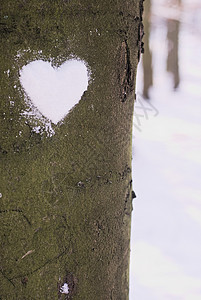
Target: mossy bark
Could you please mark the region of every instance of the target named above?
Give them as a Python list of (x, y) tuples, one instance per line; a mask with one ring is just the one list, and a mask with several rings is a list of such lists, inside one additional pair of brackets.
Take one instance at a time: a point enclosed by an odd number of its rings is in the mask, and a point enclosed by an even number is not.
[[(1, 75), (0, 128), (1, 135), (0, 146), (1, 171), (0, 194), (1, 261), (0, 266), (0, 299), (64, 299), (87, 300), (128, 299), (128, 280), (130, 227), (132, 203), (131, 154), (132, 117), (134, 100), (134, 87), (139, 48), (139, 29), (142, 13), (142, 1), (134, 1), (58, 0), (54, 1), (24, 0), (2, 0), (1, 5), (1, 37), (0, 60)], [(86, 62), (91, 71), (91, 79), (87, 90), (78, 104), (59, 125), (52, 125), (56, 133), (51, 136), (47, 134), (43, 125), (40, 121), (23, 114), (27, 106), (19, 79), (19, 70), (28, 62), (39, 59), (51, 62), (54, 67), (73, 57), (78, 57)], [(59, 291), (65, 282), (69, 287), (69, 294), (63, 294)], [(40, 133), (33, 130), (36, 125), (41, 127)]]

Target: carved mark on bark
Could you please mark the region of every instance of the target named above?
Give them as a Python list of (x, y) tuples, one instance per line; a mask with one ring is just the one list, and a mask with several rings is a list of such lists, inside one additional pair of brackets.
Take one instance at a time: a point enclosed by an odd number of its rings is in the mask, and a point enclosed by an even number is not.
[(127, 39), (126, 39), (122, 42), (120, 52), (120, 62), (119, 77), (120, 93), (121, 101), (124, 102), (126, 101), (127, 97), (131, 94), (134, 89), (134, 72), (133, 72), (131, 63), (130, 58), (130, 50), (129, 48)]
[(144, 35), (144, 28), (142, 20), (143, 20), (143, 11), (144, 9), (143, 4), (144, 0), (141, 0), (139, 4), (140, 16), (140, 22), (138, 28), (138, 43), (137, 41), (138, 49), (138, 62), (139, 62), (141, 54), (145, 53), (144, 52), (144, 44), (142, 40)]
[[(15, 285), (12, 281), (12, 280), (7, 277), (1, 269), (0, 272), (5, 279), (13, 286), (15, 287)], [(1, 298), (0, 297), (0, 299), (1, 299)]]
[(125, 200), (124, 207), (124, 213), (129, 216), (131, 215), (132, 205), (132, 199), (133, 201), (132, 194), (132, 180), (131, 180), (128, 185), (128, 187)]
[(32, 271), (26, 272), (28, 273), (18, 275), (8, 279), (11, 281), (15, 279), (27, 277), (42, 269), (43, 268), (48, 264), (57, 262), (57, 260), (66, 254), (69, 253), (69, 249), (66, 249), (59, 254), (51, 259), (48, 260), (40, 266), (35, 269)]
[(0, 214), (3, 213), (16, 212), (21, 214), (22, 216), (31, 227), (31, 222), (30, 221), (27, 217), (23, 212), (21, 209), (9, 209), (7, 210), (0, 210)]

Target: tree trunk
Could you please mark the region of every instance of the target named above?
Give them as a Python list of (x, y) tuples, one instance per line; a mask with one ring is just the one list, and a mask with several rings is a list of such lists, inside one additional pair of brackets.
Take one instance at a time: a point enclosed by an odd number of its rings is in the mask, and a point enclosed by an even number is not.
[[(174, 89), (177, 89), (179, 85), (180, 81), (179, 66), (179, 37), (180, 23), (179, 19), (168, 19), (167, 22), (167, 27), (168, 31), (167, 32), (168, 48), (167, 67), (167, 71), (171, 72), (173, 76), (174, 84)], [(174, 4), (175, 6), (176, 4), (177, 8), (178, 10), (181, 6), (182, 1), (180, 0), (176, 0)]]
[[(1, 259), (0, 266), (0, 299), (66, 299), (85, 300), (128, 299), (128, 283), (130, 227), (132, 204), (131, 153), (131, 141), (135, 78), (140, 42), (139, 30), (141, 26), (142, 8), (142, 0), (128, 1), (64, 0), (50, 1), (28, 0), (24, 1), (2, 0), (1, 5), (1, 34), (0, 65), (2, 70), (1, 83), (1, 120), (0, 128), (1, 136), (0, 145), (1, 167), (0, 196)], [(19, 73), (23, 66), (31, 61), (38, 60), (51, 61), (53, 66), (58, 67), (65, 61), (75, 56), (87, 62), (91, 75), (89, 86), (80, 101), (58, 125), (52, 125), (55, 134), (48, 133), (41, 120), (26, 115), (27, 104), (19, 78)], [(68, 289), (64, 292), (65, 283)]]
[(180, 81), (179, 66), (179, 34), (180, 24), (179, 20), (169, 19), (167, 21), (167, 26), (168, 30), (167, 34), (168, 44), (168, 48), (167, 67), (167, 71), (171, 72), (173, 76), (174, 85), (174, 89), (177, 89), (179, 85)]
[(151, 0), (146, 0), (144, 7), (144, 28), (145, 32), (144, 43), (144, 49), (145, 49), (142, 62), (143, 62), (143, 74), (144, 80), (143, 91), (143, 95), (145, 99), (149, 99), (149, 90), (150, 88), (153, 84), (153, 80), (152, 61), (152, 55), (149, 44), (150, 32), (150, 24), (151, 4)]

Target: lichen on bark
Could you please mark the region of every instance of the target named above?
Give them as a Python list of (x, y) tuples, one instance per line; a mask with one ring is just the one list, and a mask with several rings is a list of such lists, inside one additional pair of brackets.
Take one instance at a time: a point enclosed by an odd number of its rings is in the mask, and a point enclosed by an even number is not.
[[(0, 224), (1, 232), (0, 299), (66, 299), (85, 300), (128, 299), (128, 283), (130, 224), (132, 205), (131, 148), (132, 118), (134, 99), (133, 93), (138, 56), (138, 31), (140, 19), (139, 1), (99, 1), (93, 0), (75, 1), (3, 0), (1, 4), (1, 21), (0, 26), (1, 36), (0, 65), (3, 76), (1, 77), (0, 126), (1, 135), (0, 146), (1, 171), (0, 194)], [(91, 71), (91, 81), (79, 104), (69, 113), (60, 125), (54, 126), (55, 134), (51, 136), (33, 131), (33, 120), (21, 114), (27, 108), (19, 78), (19, 72), (22, 66), (34, 60), (41, 59), (51, 62), (54, 67), (73, 57), (78, 57), (86, 61)], [(60, 293), (65, 282), (69, 287), (69, 294)], [(122, 57), (122, 46), (125, 52)]]

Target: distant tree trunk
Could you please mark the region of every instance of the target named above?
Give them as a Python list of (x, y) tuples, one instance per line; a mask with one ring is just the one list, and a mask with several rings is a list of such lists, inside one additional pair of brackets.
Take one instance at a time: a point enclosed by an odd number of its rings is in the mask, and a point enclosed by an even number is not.
[(142, 61), (143, 63), (143, 72), (144, 80), (143, 91), (143, 95), (145, 99), (149, 99), (149, 90), (150, 88), (153, 84), (153, 80), (152, 61), (152, 54), (149, 46), (150, 30), (150, 22), (151, 4), (151, 0), (147, 0), (145, 1), (144, 10), (144, 29), (145, 33), (144, 40), (144, 53)]
[[(141, 26), (142, 0), (128, 1), (65, 0), (49, 1), (30, 0), (24, 1), (2, 0), (1, 5), (1, 14), (2, 18), (0, 26), (1, 36), (0, 61), (1, 70), (0, 135), (1, 178), (0, 183), (0, 238), (1, 242), (0, 283), (0, 299), (60, 299), (91, 300), (128, 299), (128, 282), (130, 229), (132, 202), (131, 153), (132, 120), (134, 99), (134, 88), (139, 48), (139, 27)], [(48, 136), (40, 120), (28, 117), (23, 113), (27, 107), (19, 78), (19, 71), (23, 66), (31, 61), (40, 59), (51, 62), (54, 67), (73, 57), (78, 57), (87, 62), (91, 72), (90, 83), (80, 102), (66, 117), (60, 125), (53, 125), (55, 134)], [(37, 125), (42, 129), (38, 132), (34, 129)], [(64, 294), (65, 283), (68, 288)]]
[[(179, 85), (180, 81), (179, 68), (179, 58), (178, 54), (179, 50), (179, 34), (180, 24), (179, 20), (172, 19), (168, 19), (167, 24), (168, 31), (167, 35), (168, 43), (168, 50), (167, 67), (167, 71), (171, 72), (173, 74), (174, 86), (175, 90)], [(176, 2), (179, 6), (181, 4), (181, 0), (176, 0)]]

